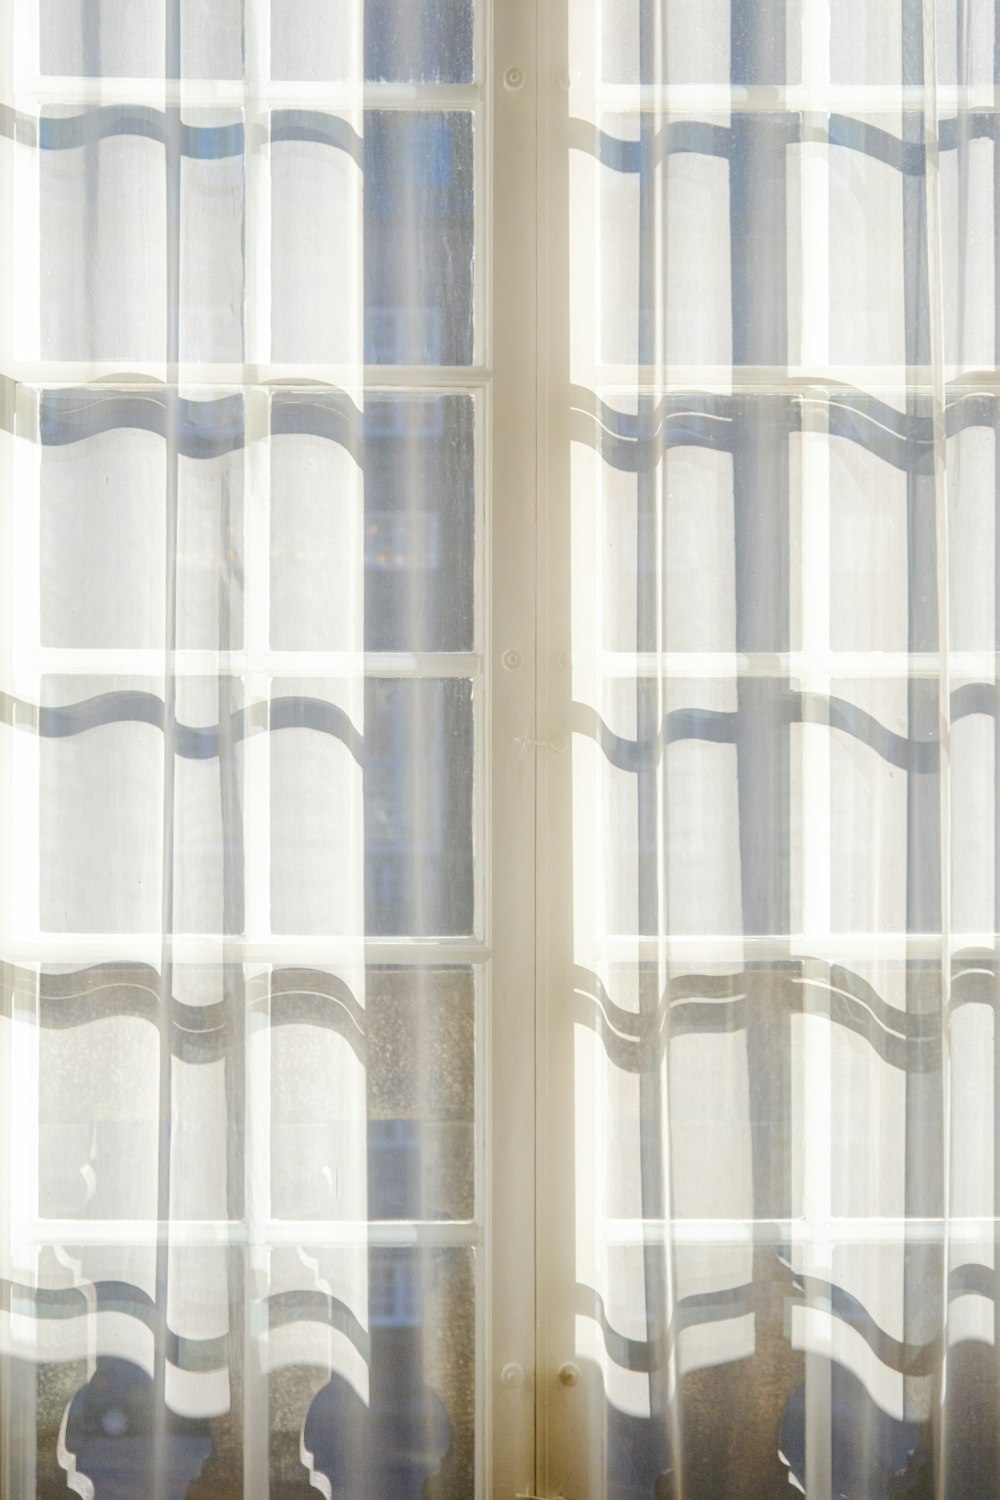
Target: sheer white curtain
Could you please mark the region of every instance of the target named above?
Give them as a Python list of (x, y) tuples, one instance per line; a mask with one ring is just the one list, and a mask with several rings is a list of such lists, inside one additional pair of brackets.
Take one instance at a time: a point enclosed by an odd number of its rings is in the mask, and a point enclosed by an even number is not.
[[(494, 406), (485, 322), (491, 107), (485, 6), (451, 0), (4, 0), (0, 24), (0, 454), (0, 1500), (337, 1496), (452, 1498), (487, 1492), (484, 1059), (493, 1025), (505, 1121), (533, 1110), (511, 1067), (541, 1035), (538, 1198), (540, 1359), (533, 1386), (493, 1328), (497, 1399), (510, 1400), (526, 1489), (619, 1500), (776, 1496), (980, 1498), (1000, 1491), (997, 1427), (997, 416), (996, 101), (1000, 32), (993, 0), (539, 0), (543, 53), (505, 58), (498, 131), (527, 151), (525, 201), (491, 231), (494, 259), (538, 230), (539, 432), (487, 429), (536, 367), (506, 343)], [(486, 580), (486, 458), (537, 436), (553, 590), (539, 594), (542, 645), (572, 619), (551, 660), (526, 661), (535, 632), (491, 643), (506, 675), (490, 773), (486, 598), (504, 622), (537, 608), (512, 566)], [(544, 859), (535, 937), (487, 921), (486, 894), (513, 884), (486, 880), (486, 800), (506, 787), (525, 799), (497, 847)], [(498, 489), (497, 558), (535, 558), (525, 493)], [(487, 1006), (491, 974), (525, 974), (543, 956), (535, 1032), (528, 983)], [(509, 1267), (494, 1306), (511, 1314)], [(569, 723), (543, 721), (565, 693)]]
[[(4, 1500), (40, 1495), (271, 1496), (398, 1493), (466, 1494), (474, 1462), (473, 1336), (475, 972), (442, 959), (437, 939), (469, 935), (480, 918), (471, 871), (478, 405), (459, 387), (444, 395), (428, 368), (473, 363), (473, 9), (369, 4), (356, 0), (319, 5), (278, 0), (34, 0), (5, 7), (3, 23), (4, 458), (2, 653), (3, 1232), (0, 1256)], [(365, 364), (412, 367), (391, 390), (365, 390)], [(454, 254), (453, 280), (434, 297), (421, 256), (436, 266), (443, 245)], [(466, 107), (445, 113), (420, 91), (453, 82)], [(449, 1246), (414, 1222), (468, 1221)], [(382, 108), (364, 115), (365, 75), (382, 89)]]
[(584, 1377), (560, 1484), (564, 1494), (777, 1496), (789, 1483), (812, 1496), (971, 1496), (996, 1490), (996, 624), (995, 11), (992, 1), (729, 0), (574, 3), (568, 6), (572, 471), (575, 1202), (574, 1340)]

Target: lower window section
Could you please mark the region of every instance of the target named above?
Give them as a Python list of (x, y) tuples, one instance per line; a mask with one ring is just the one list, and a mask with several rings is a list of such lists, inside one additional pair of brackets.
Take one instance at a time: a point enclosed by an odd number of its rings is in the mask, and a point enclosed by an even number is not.
[[(269, 1269), (251, 1269), (243, 1251), (218, 1247), (170, 1253), (176, 1277), (189, 1281), (184, 1292), (174, 1291), (172, 1319), (192, 1323), (213, 1290), (219, 1335), (190, 1339), (164, 1327), (154, 1301), (142, 1287), (101, 1280), (107, 1250), (93, 1246), (42, 1253), (51, 1268), (74, 1261), (77, 1285), (35, 1294), (13, 1291), (10, 1306), (29, 1320), (41, 1343), (36, 1361), (12, 1360), (9, 1372), (11, 1391), (25, 1416), (34, 1408), (37, 1451), (14, 1455), (24, 1476), (34, 1464), (38, 1500), (65, 1496), (68, 1486), (97, 1500), (129, 1500), (156, 1493), (168, 1500), (240, 1500), (249, 1492), (273, 1500), (303, 1500), (312, 1487), (329, 1496), (467, 1497), (473, 1493), (476, 1464), (476, 1263), (472, 1248), (383, 1246), (345, 1250), (309, 1244), (271, 1252)], [(137, 1283), (154, 1271), (155, 1250), (135, 1251)], [(243, 1312), (262, 1332), (244, 1336)]]

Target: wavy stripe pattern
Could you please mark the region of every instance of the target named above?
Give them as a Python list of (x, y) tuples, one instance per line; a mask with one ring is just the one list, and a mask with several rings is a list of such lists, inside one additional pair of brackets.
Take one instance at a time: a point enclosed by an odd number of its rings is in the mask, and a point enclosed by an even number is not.
[[(671, 978), (652, 1017), (623, 1009), (614, 1002), (597, 974), (578, 966), (574, 982), (574, 1021), (598, 1033), (612, 1063), (630, 1073), (657, 1067), (670, 1040), (692, 1035), (744, 1031), (763, 1013), (788, 1017), (808, 1012), (860, 1037), (890, 1066), (908, 1071), (933, 1072), (943, 1067), (942, 1043), (953, 1013), (971, 1004), (996, 1009), (1000, 992), (998, 962), (992, 955), (958, 954), (953, 960), (950, 996), (945, 1008), (937, 966), (912, 959), (908, 966), (938, 998), (933, 1008), (907, 1012), (885, 1002), (867, 980), (842, 964), (807, 957), (757, 962), (728, 974), (680, 973)], [(228, 1001), (193, 1006), (164, 991), (164, 978), (148, 963), (107, 962), (71, 971), (34, 973), (11, 964), (4, 966), (0, 988), (0, 1015), (11, 1017), (16, 996), (38, 995), (40, 1026), (63, 1031), (114, 1017), (131, 1017), (158, 1026), (165, 1005), (173, 1053), (187, 1061), (216, 1061), (234, 1041), (232, 1007)], [(343, 978), (312, 967), (277, 966), (268, 981), (270, 1027), (304, 1024), (342, 1035), (363, 1064), (366, 1060), (366, 1015)], [(240, 965), (219, 965), (220, 982), (227, 975), (243, 983)]]
[[(132, 1319), (157, 1337), (163, 1336), (165, 1359), (176, 1369), (194, 1374), (227, 1369), (231, 1361), (232, 1343), (229, 1334), (199, 1338), (180, 1335), (169, 1328), (161, 1329), (162, 1313), (148, 1293), (127, 1281), (102, 1281), (65, 1289), (44, 1289), (0, 1278), (0, 1313), (27, 1315), (41, 1322), (62, 1322), (110, 1313)], [(366, 1361), (370, 1355), (369, 1334), (352, 1310), (340, 1299), (317, 1291), (301, 1290), (270, 1294), (263, 1300), (270, 1330), (306, 1322), (335, 1330), (345, 1335)], [(233, 1313), (238, 1321), (242, 1311), (234, 1307)]]
[(364, 765), (364, 738), (344, 709), (326, 700), (305, 696), (281, 696), (236, 709), (225, 722), (207, 726), (191, 726), (171, 717), (168, 723), (165, 701), (152, 692), (125, 689), (97, 695), (73, 704), (61, 706), (37, 706), (0, 692), (0, 722), (36, 733), (43, 738), (66, 738), (113, 724), (130, 723), (147, 725), (169, 735), (175, 753), (185, 759), (203, 760), (230, 753), (232, 747), (253, 734), (291, 729), (308, 729), (341, 741), (359, 765)]
[[(137, 1019), (159, 1028), (164, 1012), (172, 1054), (185, 1062), (212, 1063), (228, 1055), (240, 1036), (232, 999), (195, 1006), (178, 999), (169, 989), (169, 980), (148, 963), (109, 961), (70, 971), (36, 973), (12, 964), (0, 966), (0, 1017), (11, 1018), (17, 996), (38, 996), (37, 1023), (46, 1030), (65, 1031), (113, 1018)], [(309, 1026), (342, 1036), (363, 1066), (367, 1059), (367, 1022), (365, 1010), (341, 976), (311, 967), (275, 966), (267, 978), (268, 1027)], [(243, 970), (240, 964), (218, 965), (219, 987), (235, 982), (236, 993), (243, 996)]]
[[(739, 745), (745, 734), (778, 734), (796, 723), (823, 726), (860, 742), (889, 764), (915, 774), (936, 773), (940, 765), (940, 747), (935, 728), (920, 736), (904, 736), (888, 728), (870, 713), (842, 698), (794, 690), (782, 678), (760, 679), (767, 697), (763, 710), (758, 700), (739, 710), (680, 708), (667, 711), (656, 736), (636, 740), (614, 733), (594, 707), (574, 701), (571, 707), (572, 732), (593, 740), (613, 767), (635, 775), (657, 767), (667, 745), (693, 739), (708, 743)], [(975, 715), (997, 718), (1000, 690), (991, 683), (964, 684), (951, 693), (951, 722)]]
[(43, 446), (67, 446), (112, 430), (125, 429), (145, 431), (173, 441), (182, 455), (197, 459), (207, 459), (243, 449), (245, 439), (243, 396), (236, 394), (209, 400), (195, 400), (162, 390), (124, 392), (87, 389), (45, 390), (39, 405), (39, 434)]
[[(668, 450), (691, 447), (733, 453), (747, 434), (769, 433), (769, 439), (779, 443), (801, 430), (804, 405), (822, 408), (830, 437), (852, 442), (898, 470), (917, 475), (930, 475), (933, 463), (933, 420), (929, 410), (902, 411), (866, 392), (840, 387), (755, 396), (699, 392), (672, 393), (642, 418), (617, 409), (585, 387), (570, 388), (570, 440), (595, 448), (609, 466), (628, 473), (650, 473)], [(67, 389), (43, 391), (39, 415), (39, 436), (44, 446), (67, 446), (115, 429), (143, 430), (174, 442), (185, 457), (208, 460), (241, 449), (246, 443), (242, 397), (238, 394), (202, 401), (170, 395), (164, 391), (105, 391)], [(273, 390), (271, 405), (272, 436), (315, 436), (345, 448), (360, 466), (364, 458), (364, 414), (346, 392), (294, 393)], [(946, 436), (950, 439), (971, 428), (994, 429), (1000, 421), (1000, 403), (995, 392), (954, 388), (946, 406)]]
[[(658, 736), (637, 740), (613, 732), (594, 707), (576, 701), (570, 708), (573, 733), (593, 740), (614, 768), (634, 775), (655, 768), (668, 745), (687, 740), (739, 746), (744, 734), (779, 734), (797, 723), (824, 726), (858, 741), (888, 763), (914, 774), (934, 773), (940, 768), (939, 744), (934, 729), (921, 736), (904, 736), (890, 729), (871, 714), (843, 698), (793, 690), (780, 678), (759, 680), (768, 693), (764, 710), (758, 702), (736, 710), (677, 708), (665, 713)], [(364, 738), (344, 709), (323, 699), (297, 695), (279, 696), (238, 708), (223, 722), (205, 726), (190, 725), (167, 715), (164, 700), (148, 690), (119, 689), (65, 705), (38, 705), (0, 692), (0, 723), (47, 738), (68, 738), (113, 724), (143, 724), (169, 735), (175, 753), (184, 759), (205, 760), (219, 756), (255, 733), (305, 728), (341, 741), (359, 765), (365, 765)], [(997, 718), (1000, 707), (1000, 688), (991, 683), (972, 683), (951, 691), (952, 723), (977, 714)]]
[(38, 146), (44, 150), (66, 150), (115, 136), (131, 136), (144, 138), (165, 145), (175, 127), (181, 153), (190, 158), (211, 160), (244, 155), (244, 128), (241, 121), (226, 125), (196, 126), (180, 122), (174, 126), (168, 113), (150, 107), (114, 104), (95, 107), (79, 114), (64, 116), (43, 115), (38, 122)]
[(920, 1011), (899, 1009), (886, 1003), (867, 980), (841, 964), (806, 957), (779, 961), (762, 961), (726, 975), (688, 973), (671, 978), (654, 1015), (624, 1011), (613, 1002), (598, 975), (580, 967), (576, 968), (574, 1022), (596, 1032), (612, 1065), (628, 1073), (657, 1072), (669, 1042), (685, 1036), (740, 1032), (779, 1016), (783, 1022), (807, 1012), (862, 1038), (888, 1066), (910, 1073), (940, 1073), (944, 1059), (943, 1047), (953, 1013), (966, 1004), (981, 1004), (995, 1010), (999, 989), (996, 959), (978, 961), (961, 954), (953, 961), (951, 995), (945, 1007), (938, 965), (912, 959), (907, 972), (918, 975), (926, 991), (937, 995), (937, 1004)]
[[(597, 1321), (608, 1357), (623, 1369), (644, 1373), (667, 1368), (680, 1335), (686, 1330), (748, 1316), (771, 1317), (776, 1294), (781, 1296), (787, 1308), (819, 1304), (827, 1308), (832, 1318), (857, 1330), (879, 1362), (894, 1372), (911, 1377), (929, 1377), (939, 1368), (945, 1342), (940, 1334), (923, 1344), (897, 1339), (882, 1328), (857, 1296), (835, 1282), (793, 1272), (783, 1253), (775, 1253), (774, 1280), (760, 1280), (676, 1298), (670, 1322), (654, 1339), (639, 1339), (622, 1335), (612, 1324), (600, 1292), (580, 1283), (575, 1288), (575, 1315)], [(969, 1263), (951, 1269), (947, 1282), (947, 1302), (972, 1294), (996, 1302), (996, 1278), (991, 1266)]]
[[(570, 392), (570, 439), (594, 448), (609, 466), (627, 473), (650, 473), (669, 449), (692, 447), (734, 453), (745, 434), (767, 435), (767, 441), (779, 444), (801, 429), (803, 408), (806, 403), (825, 412), (829, 437), (849, 440), (897, 469), (920, 476), (933, 473), (933, 419), (929, 408), (903, 412), (870, 394), (842, 386), (777, 394), (672, 393), (660, 400), (654, 410), (642, 417), (617, 410), (585, 387), (573, 386)], [(973, 427), (995, 428), (1000, 415), (997, 398), (993, 392), (952, 390), (946, 408), (946, 436), (951, 438)]]
[[(319, 698), (289, 694), (236, 709), (225, 722), (198, 727), (167, 716), (164, 700), (150, 691), (120, 689), (61, 706), (36, 705), (0, 692), (0, 722), (47, 739), (71, 737), (113, 724), (131, 723), (150, 726), (169, 736), (175, 753), (184, 759), (203, 760), (230, 753), (230, 749), (255, 733), (304, 728), (340, 740), (360, 766), (365, 765), (364, 738), (343, 708)], [(821, 725), (859, 741), (888, 763), (915, 774), (933, 773), (939, 769), (939, 746), (935, 734), (911, 738), (892, 731), (866, 711), (842, 698), (795, 691), (773, 678), (763, 719), (767, 733), (778, 734), (798, 723)], [(595, 740), (612, 767), (634, 775), (657, 766), (667, 745), (687, 740), (738, 746), (744, 733), (761, 734), (762, 710), (756, 703), (743, 710), (681, 708), (667, 711), (657, 737), (637, 741), (614, 733), (593, 707), (575, 702), (570, 710), (573, 733)], [(953, 690), (952, 722), (974, 715), (998, 716), (998, 689), (990, 683), (976, 683)]]
[[(667, 121), (645, 143), (638, 139), (617, 136), (580, 117), (572, 117), (567, 124), (568, 148), (591, 155), (603, 166), (615, 172), (636, 174), (675, 154), (696, 154), (727, 159), (742, 148), (742, 122), (748, 117), (740, 115), (732, 126), (687, 119)], [(907, 140), (869, 122), (836, 113), (829, 113), (825, 130), (808, 123), (801, 112), (751, 116), (756, 124), (764, 125), (783, 145), (824, 144), (861, 154), (907, 176), (923, 176), (926, 171), (926, 143)], [(998, 131), (995, 114), (971, 111), (939, 122), (938, 150), (950, 152), (971, 139), (995, 139)]]

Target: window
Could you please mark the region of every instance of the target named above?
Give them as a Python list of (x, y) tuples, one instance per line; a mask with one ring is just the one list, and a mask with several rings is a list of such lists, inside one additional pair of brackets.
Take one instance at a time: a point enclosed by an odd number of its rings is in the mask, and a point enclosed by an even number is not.
[(5, 0), (0, 9), (3, 423), (0, 427), (0, 961), (0, 1496), (276, 1500), (304, 1495), (702, 1500), (775, 1494), (951, 1497), (996, 1492), (996, 526), (995, 5), (971, 0)]

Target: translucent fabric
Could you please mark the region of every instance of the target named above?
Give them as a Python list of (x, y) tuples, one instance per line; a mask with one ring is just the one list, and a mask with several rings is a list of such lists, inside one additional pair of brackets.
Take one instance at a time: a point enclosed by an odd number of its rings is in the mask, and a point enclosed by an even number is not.
[(478, 1057), (484, 987), (480, 848), (482, 390), (463, 375), (478, 357), (479, 134), (482, 108), (471, 0), (99, 0), (21, 0), (3, 10), (1, 134), (4, 262), (0, 675), (0, 1033), (0, 1497), (17, 1500), (75, 1492), (92, 1500), (287, 1500), (299, 1494), (466, 1497), (474, 1487), (482, 1298)]
[(999, 1492), (997, 985), (997, 492), (996, 30), (993, 0), (635, 0), (575, 0), (567, 7), (573, 696), (573, 1099), (575, 1245), (558, 1327), (575, 1350), (583, 1386), (558, 1409), (573, 1433), (550, 1474), (552, 1493), (683, 1500), (776, 1496), (793, 1487), (812, 1497), (971, 1497)]
[(998, 0), (80, 0), (0, 2), (0, 1500), (486, 1500), (775, 1500), (987, 1500), (1000, 1494), (998, 986), (998, 145)]

